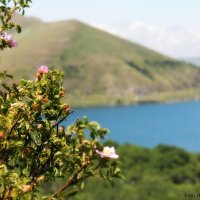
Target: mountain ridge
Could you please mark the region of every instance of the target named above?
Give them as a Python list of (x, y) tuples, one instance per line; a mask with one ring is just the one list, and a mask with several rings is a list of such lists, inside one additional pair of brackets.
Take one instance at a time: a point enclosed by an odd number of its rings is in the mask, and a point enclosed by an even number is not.
[[(34, 75), (39, 65), (45, 64), (53, 67), (55, 66), (64, 71), (65, 78), (64, 83), (66, 90), (69, 94), (68, 98), (71, 103), (76, 106), (106, 105), (135, 103), (139, 102), (158, 102), (199, 98), (200, 82), (200, 70), (194, 66), (174, 59), (144, 47), (144, 46), (134, 43), (96, 28), (74, 19), (66, 21), (52, 22), (44, 22), (38, 19), (30, 18), (26, 18), (22, 22), (23, 33), (19, 35), (15, 35), (17, 42), (19, 43), (18, 48), (2, 52), (2, 61), (0, 64), (0, 70), (7, 68), (17, 79), (24, 78), (34, 78), (32, 74)], [(30, 25), (26, 23), (31, 19)], [(23, 29), (23, 23), (25, 24)]]

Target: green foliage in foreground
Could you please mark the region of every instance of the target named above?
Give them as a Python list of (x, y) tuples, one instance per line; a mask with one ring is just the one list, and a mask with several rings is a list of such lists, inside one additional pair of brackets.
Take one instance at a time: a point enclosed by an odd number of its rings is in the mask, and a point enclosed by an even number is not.
[(177, 200), (190, 199), (188, 196), (192, 194), (197, 196), (200, 190), (200, 153), (189, 153), (182, 149), (176, 147), (164, 145), (160, 145), (152, 149), (149, 149), (133, 145), (126, 144), (122, 145), (118, 145), (114, 143), (120, 156), (121, 164), (123, 172), (125, 175), (125, 179), (117, 181), (113, 188), (109, 186), (106, 182), (100, 182), (97, 180), (87, 181), (87, 190), (79, 194), (76, 200), (123, 200)]
[[(23, 16), (25, 12), (25, 8), (29, 7), (31, 2), (31, 0), (0, 0), (0, 14), (0, 32), (7, 30), (9, 30), (13, 28), (15, 28), (18, 33), (22, 32), (21, 31), (21, 27), (18, 25), (14, 23), (12, 18), (15, 13), (17, 12), (22, 14)], [(0, 48), (1, 46), (2, 48), (1, 44), (0, 42)]]
[[(114, 177), (120, 177), (120, 170), (117, 161), (112, 159), (119, 158), (115, 153), (114, 148), (104, 147), (101, 143), (108, 131), (104, 129), (96, 122), (90, 122), (85, 118), (78, 120), (68, 127), (61, 126), (61, 124), (68, 116), (71, 113), (69, 105), (63, 102), (64, 90), (62, 86), (63, 74), (57, 70), (51, 71), (45, 66), (42, 66), (37, 73), (35, 81), (21, 80), (20, 83), (10, 86), (3, 83), (3, 87), (0, 91), (0, 188), (0, 199), (49, 199), (61, 199), (74, 195), (82, 189), (85, 180), (91, 177), (100, 177), (112, 183)], [(38, 191), (39, 186), (41, 182), (53, 181), (62, 176), (65, 176), (63, 185), (59, 187), (51, 194), (42, 196)]]
[[(63, 82), (63, 73), (58, 70), (49, 71), (48, 67), (43, 65), (39, 69), (34, 81), (23, 79), (16, 83), (11, 84), (5, 82), (6, 77), (13, 78), (5, 72), (0, 73), (0, 176), (0, 200), (36, 200), (40, 199), (47, 200), (64, 199), (75, 195), (83, 188), (85, 180), (91, 177), (99, 177), (113, 184), (113, 177), (120, 177), (120, 170), (116, 160), (119, 156), (115, 153), (114, 147), (104, 147), (101, 141), (109, 131), (103, 128), (96, 122), (89, 122), (87, 118), (79, 119), (69, 126), (65, 127), (60, 124), (67, 119), (71, 112), (69, 104), (63, 102), (64, 93)], [(0, 29), (0, 49), (12, 48), (18, 45), (6, 31), (15, 27), (19, 33), (21, 30), (20, 26), (12, 22), (12, 16), (17, 11), (22, 11), (22, 16), (24, 13), (24, 8), (28, 7), (32, 0), (0, 0), (0, 18), (1, 22)], [(64, 176), (64, 183), (49, 194), (42, 194), (39, 192), (40, 184), (54, 181)]]

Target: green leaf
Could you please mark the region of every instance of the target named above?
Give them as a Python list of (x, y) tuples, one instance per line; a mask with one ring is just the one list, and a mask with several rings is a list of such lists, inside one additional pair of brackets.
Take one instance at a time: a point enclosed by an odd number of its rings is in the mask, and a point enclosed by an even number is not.
[(3, 83), (2, 85), (6, 90), (10, 92), (11, 90), (11, 89), (7, 84)]
[(16, 29), (18, 33), (21, 33), (22, 30), (20, 26), (18, 25), (16, 25)]
[(62, 154), (63, 156), (62, 152), (58, 151), (54, 154), (54, 159), (55, 159), (61, 156)]
[(101, 127), (99, 123), (95, 121), (91, 121), (90, 123), (89, 121), (88, 127), (93, 127), (97, 129), (100, 129)]

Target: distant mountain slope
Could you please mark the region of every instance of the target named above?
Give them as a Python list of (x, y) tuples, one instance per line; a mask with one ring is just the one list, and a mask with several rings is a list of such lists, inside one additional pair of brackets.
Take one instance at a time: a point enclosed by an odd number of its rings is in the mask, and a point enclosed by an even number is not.
[(200, 57), (196, 57), (192, 58), (187, 58), (181, 59), (187, 63), (190, 63), (195, 65), (199, 67), (200, 67)]
[(31, 20), (31, 25), (27, 25), (27, 18), (25, 18), (25, 25), (23, 33), (15, 37), (19, 44), (18, 48), (2, 52), (2, 60), (0, 64), (0, 70), (6, 68), (18, 78), (32, 78), (40, 64), (46, 64), (53, 67), (56, 66), (63, 70), (65, 74), (65, 89), (70, 92), (69, 100), (75, 105), (96, 105), (122, 103), (131, 103), (139, 101), (160, 101), (184, 99), (198, 97), (200, 86), (200, 69), (186, 63), (177, 61), (146, 48), (142, 46), (117, 37), (82, 23), (75, 20), (65, 21), (50, 23), (45, 23), (39, 20)]
[(41, 21), (43, 20), (38, 19), (40, 18), (32, 17), (24, 17), (18, 14), (15, 14), (14, 17), (13, 21), (17, 24), (21, 25), (20, 26), (22, 25), (23, 29), (26, 29), (31, 27), (35, 25), (37, 25), (44, 22)]

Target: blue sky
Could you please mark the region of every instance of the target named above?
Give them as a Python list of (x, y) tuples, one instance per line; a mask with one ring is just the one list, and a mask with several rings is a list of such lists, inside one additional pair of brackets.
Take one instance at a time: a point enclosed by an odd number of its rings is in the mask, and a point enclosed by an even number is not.
[(33, 3), (26, 13), (28, 15), (36, 16), (46, 21), (52, 21), (72, 19), (77, 19), (97, 27), (108, 31), (149, 47), (173, 57), (193, 57), (200, 56), (200, 27), (199, 23), (200, 15), (200, 0), (167, 0), (163, 1), (159, 0), (85, 0), (53, 0), (33, 0)]

